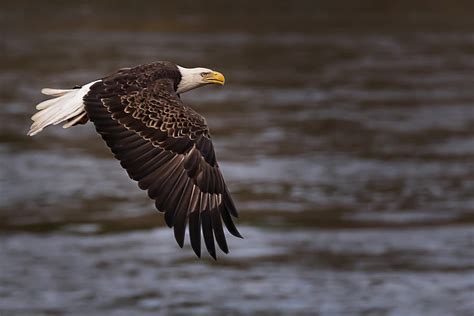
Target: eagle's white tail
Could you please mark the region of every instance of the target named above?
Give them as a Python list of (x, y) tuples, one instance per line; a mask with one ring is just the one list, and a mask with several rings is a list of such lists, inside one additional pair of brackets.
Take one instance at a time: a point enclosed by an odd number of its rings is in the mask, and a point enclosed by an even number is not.
[(67, 128), (73, 125), (83, 118), (86, 114), (84, 109), (83, 98), (88, 92), (90, 87), (98, 81), (94, 81), (77, 89), (66, 89), (68, 90), (44, 88), (40, 91), (44, 94), (54, 97), (54, 98), (46, 100), (38, 104), (35, 108), (40, 111), (31, 117), (33, 123), (27, 135), (32, 136), (42, 131), (46, 127), (50, 125), (55, 125), (67, 121), (63, 126), (63, 128)]

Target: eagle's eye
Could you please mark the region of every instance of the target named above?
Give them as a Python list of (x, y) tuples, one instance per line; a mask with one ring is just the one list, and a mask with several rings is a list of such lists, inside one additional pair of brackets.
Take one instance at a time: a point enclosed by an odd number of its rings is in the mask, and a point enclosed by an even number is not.
[(204, 76), (209, 75), (209, 72), (203, 72), (199, 74), (202, 76), (200, 77), (206, 77)]

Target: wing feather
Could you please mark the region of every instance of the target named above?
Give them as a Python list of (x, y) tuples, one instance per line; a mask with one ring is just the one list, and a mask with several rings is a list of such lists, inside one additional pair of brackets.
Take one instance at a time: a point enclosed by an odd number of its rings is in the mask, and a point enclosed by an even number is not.
[(211, 218), (208, 210), (204, 210), (206, 211), (201, 212), (202, 232), (206, 247), (210, 255), (215, 259), (216, 259), (216, 253), (212, 227)]
[(186, 176), (186, 182), (183, 189), (178, 205), (176, 209), (174, 220), (174, 232), (175, 238), (179, 246), (183, 247), (187, 222), (188, 218), (188, 213), (190, 201), (193, 190), (194, 185), (191, 183), (191, 179)]
[(215, 202), (214, 203), (215, 207), (210, 211), (211, 217), (211, 221), (214, 233), (215, 238), (220, 248), (224, 253), (228, 253), (228, 248), (224, 232), (222, 225), (220, 213), (218, 207), (218, 200), (217, 202), (218, 196), (214, 195)]
[[(192, 211), (189, 216), (189, 231), (190, 241), (192, 248), (197, 256), (200, 257), (201, 253), (201, 219), (199, 211)], [(199, 196), (199, 195), (200, 194), (196, 195), (193, 194), (193, 203), (198, 202)]]

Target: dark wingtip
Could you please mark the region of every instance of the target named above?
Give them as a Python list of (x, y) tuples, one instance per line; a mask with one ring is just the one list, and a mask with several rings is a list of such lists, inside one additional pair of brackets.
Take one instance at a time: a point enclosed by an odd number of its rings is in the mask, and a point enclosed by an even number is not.
[(229, 250), (226, 242), (224, 240), (224, 243), (221, 242), (223, 241), (219, 242), (218, 241), (219, 248), (226, 254), (230, 253), (229, 252)]
[(244, 239), (244, 237), (240, 234), (241, 233), (237, 230), (233, 231), (230, 231), (230, 233), (234, 236), (238, 238)]
[(231, 216), (227, 210), (228, 209), (222, 208), (221, 210), (221, 214), (222, 220), (223, 220), (228, 231), (234, 236), (239, 238), (243, 238), (233, 222)]
[(201, 226), (200, 213), (198, 212), (192, 212), (189, 216), (189, 224), (188, 226), (189, 230), (189, 234), (191, 246), (198, 258), (201, 258)]
[(174, 217), (174, 211), (169, 211), (165, 212), (165, 222), (169, 228), (171, 228), (173, 227)]
[(217, 259), (216, 252), (209, 252), (209, 253), (214, 260), (217, 261)]
[(180, 227), (179, 223), (175, 223), (174, 227), (173, 229), (175, 238), (180, 248), (183, 248), (184, 244), (185, 236), (185, 230)]
[(201, 254), (200, 250), (197, 250), (193, 248), (194, 253), (195, 253), (198, 258), (201, 258)]

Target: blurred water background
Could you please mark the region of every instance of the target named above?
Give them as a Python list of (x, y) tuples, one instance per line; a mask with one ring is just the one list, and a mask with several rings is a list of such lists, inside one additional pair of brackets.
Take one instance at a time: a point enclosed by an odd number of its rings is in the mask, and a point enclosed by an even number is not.
[[(473, 1), (279, 1), (207, 1), (203, 3), (192, 1), (73, 1), (4, 1), (0, 4), (1, 36), (0, 81), (0, 188), (0, 315), (128, 315), (474, 315), (474, 36)], [(245, 240), (230, 238), (230, 255), (219, 254), (217, 263), (208, 257), (197, 260), (188, 245), (181, 251), (154, 205), (119, 166), (90, 124), (68, 130), (49, 128), (34, 138), (25, 136), (35, 104), (44, 99), (38, 91), (44, 87), (66, 88), (92, 81), (119, 68), (158, 60), (170, 60), (184, 66), (205, 66), (225, 73), (226, 87), (206, 87), (181, 96), (184, 100), (208, 118), (220, 164), (241, 214), (239, 224)]]

